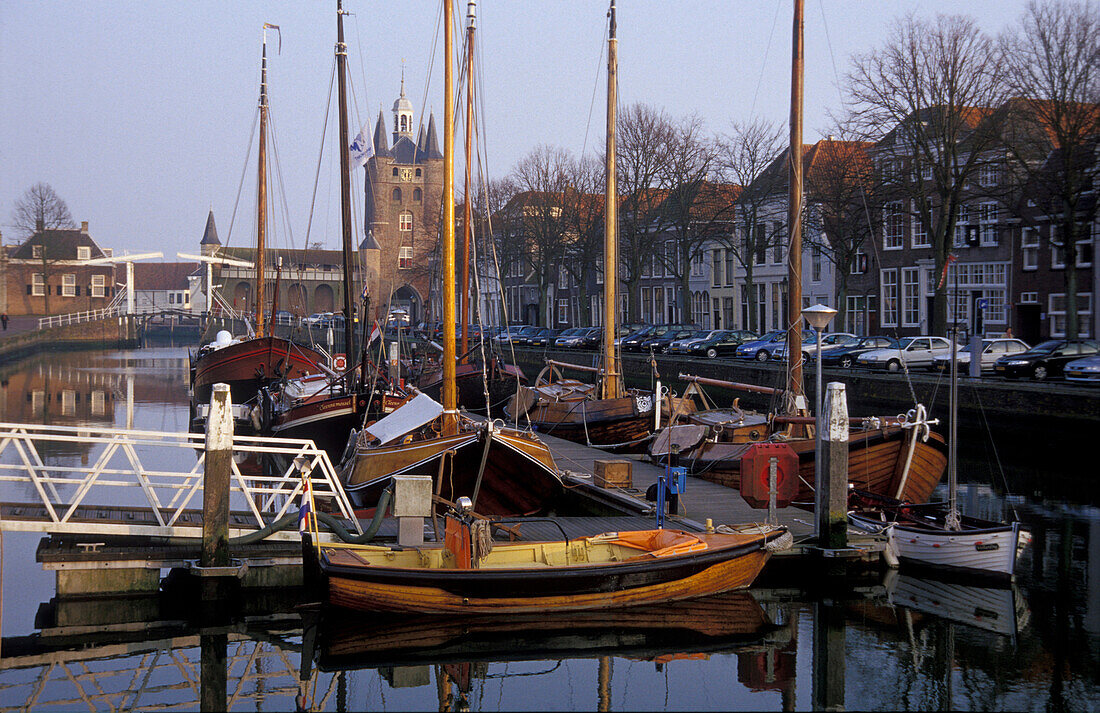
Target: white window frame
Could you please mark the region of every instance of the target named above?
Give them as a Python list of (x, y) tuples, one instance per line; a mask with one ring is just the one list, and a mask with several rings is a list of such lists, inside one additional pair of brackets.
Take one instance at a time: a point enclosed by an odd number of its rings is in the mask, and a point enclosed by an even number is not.
[(412, 232), (413, 228), (413, 213), (410, 211), (402, 211), (399, 215), (399, 227), (398, 225), (399, 232)]
[(1031, 291), (1029, 292), (1020, 292), (1019, 304), (1039, 304), (1038, 291)]
[(1040, 236), (1038, 228), (1030, 227), (1024, 227), (1021, 233), (1021, 269), (1025, 271), (1034, 271), (1038, 269), (1039, 265), (1039, 258)]
[(927, 232), (915, 206), (911, 211), (911, 248), (929, 248), (932, 246)]
[(32, 273), (32, 296), (45, 296), (46, 292), (46, 288), (45, 273)]
[(1000, 206), (995, 202), (990, 201), (979, 204), (978, 209), (978, 217), (980, 228), (980, 246), (985, 247), (994, 247), (998, 245), (997, 236), (997, 223), (999, 216)]
[(904, 223), (901, 201), (892, 201), (884, 204), (883, 235), (883, 250), (900, 250), (904, 248)]
[(723, 272), (722, 252), (719, 248), (711, 251), (711, 287), (721, 287), (723, 280)]
[(958, 206), (958, 215), (955, 226), (953, 243), (953, 247), (958, 248), (964, 248), (968, 247), (966, 240), (966, 228), (970, 225), (971, 217), (971, 209), (969, 205), (964, 203)]
[(898, 274), (896, 268), (886, 268), (880, 270), (880, 327), (898, 327)]
[(823, 267), (822, 252), (821, 247), (815, 243), (811, 245), (811, 282), (816, 283), (820, 283), (823, 278)]
[(568, 323), (569, 313), (569, 298), (559, 298), (557, 301), (558, 310), (557, 319), (557, 324), (564, 324)]
[(901, 271), (901, 295), (902, 299), (901, 309), (902, 327), (920, 327), (920, 269), (916, 267), (903, 267)]
[(77, 246), (77, 260), (87, 260), (91, 259), (91, 250), (90, 246)]
[(42, 259), (44, 246), (42, 245), (32, 245), (32, 258), (37, 259)]
[(558, 289), (563, 290), (568, 289), (570, 273), (564, 261), (559, 264)]
[[(1050, 293), (1048, 297), (1048, 308), (1047, 315), (1049, 322), (1050, 337), (1055, 338), (1061, 338), (1066, 336), (1065, 307), (1065, 293)], [(1078, 302), (1078, 327), (1079, 331), (1078, 338), (1092, 338), (1092, 308), (1092, 292), (1079, 292), (1077, 296)]]
[(399, 256), (398, 269), (408, 269), (412, 267), (412, 246), (401, 246), (399, 249)]
[(106, 291), (106, 275), (92, 275), (90, 288), (91, 296), (100, 298), (105, 297)]

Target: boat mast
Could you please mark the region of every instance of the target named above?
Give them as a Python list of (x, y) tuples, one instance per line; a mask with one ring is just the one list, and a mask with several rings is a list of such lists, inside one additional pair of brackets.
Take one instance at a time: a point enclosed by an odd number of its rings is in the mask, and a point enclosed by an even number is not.
[[(958, 409), (958, 361), (957, 357), (959, 316), (958, 295), (958, 268), (954, 276), (954, 289), (955, 299), (952, 341), (951, 348), (949, 405), (950, 423), (948, 441), (948, 475), (949, 505), (945, 525), (948, 530), (960, 530), (960, 522), (957, 499), (957, 431)], [(980, 359), (980, 350), (977, 354), (971, 353), (970, 359)]]
[[(353, 261), (351, 204), (350, 193), (350, 166), (347, 106), (346, 73), (347, 49), (344, 38), (342, 0), (337, 0), (337, 25), (338, 33), (335, 51), (338, 79), (339, 123), (340, 180), (342, 225), (343, 275), (345, 330), (345, 352), (346, 364), (356, 364), (355, 324), (353, 318), (353, 305), (354, 293), (351, 275)], [(353, 378), (349, 370), (346, 380), (346, 385), (349, 391), (353, 388)]]
[(444, 44), (445, 65), (444, 80), (444, 119), (443, 206), (442, 264), (443, 332), (443, 378), (442, 389), (444, 412), (443, 435), (452, 435), (457, 432), (457, 394), (455, 380), (456, 373), (455, 296), (454, 164), (453, 47), (453, 11), (452, 0), (443, 0)]
[(617, 229), (616, 143), (617, 57), (616, 18), (615, 0), (611, 0), (609, 8), (607, 118), (606, 124), (605, 207), (604, 274), (604, 330), (602, 347), (604, 368), (600, 397), (604, 399), (621, 397), (620, 369), (614, 343), (616, 337), (618, 244)]
[(803, 41), (803, 0), (794, 0), (794, 10), (792, 34), (792, 68), (790, 117), (788, 218), (789, 234), (788, 257), (788, 297), (787, 301), (788, 319), (787, 349), (788, 369), (788, 394), (795, 399), (803, 394), (802, 371), (801, 311), (802, 307), (801, 266), (802, 249), (801, 216), (803, 181), (802, 136), (804, 48)]
[(471, 184), (472, 142), (474, 130), (473, 123), (473, 67), (476, 8), (476, 0), (470, 0), (468, 4), (467, 25), (466, 81), (466, 107), (465, 166), (463, 236), (461, 288), (458, 293), (461, 316), (461, 353), (464, 359), (469, 350), (468, 339), (468, 329), (470, 306), (468, 297), (469, 289), (469, 254), (471, 241), (472, 217), (470, 188)]
[(259, 108), (258, 168), (257, 189), (257, 250), (255, 262), (256, 276), (255, 301), (256, 337), (261, 338), (265, 336), (265, 292), (266, 210), (266, 135), (268, 104), (266, 81), (267, 75), (266, 42), (266, 31), (271, 25), (264, 23)]

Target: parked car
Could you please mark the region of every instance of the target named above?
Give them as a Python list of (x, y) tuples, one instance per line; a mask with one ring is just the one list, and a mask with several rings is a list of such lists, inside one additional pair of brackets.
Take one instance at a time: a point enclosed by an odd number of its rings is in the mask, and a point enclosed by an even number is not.
[[(678, 340), (692, 338), (702, 331), (695, 328), (674, 328), (666, 331), (663, 334), (657, 335), (643, 341), (640, 346), (642, 351), (647, 352), (664, 353), (673, 342)], [(701, 334), (705, 336), (705, 331)]]
[(1100, 342), (1088, 339), (1057, 339), (1045, 341), (1022, 353), (1005, 355), (994, 363), (994, 374), (1004, 376), (1009, 379), (1029, 377), (1035, 380), (1043, 380), (1050, 377), (1062, 375), (1065, 367), (1068, 363), (1100, 352)]
[(903, 337), (895, 347), (877, 349), (866, 352), (858, 356), (856, 362), (858, 366), (870, 368), (882, 368), (892, 372), (900, 371), (903, 363), (910, 368), (921, 366), (929, 366), (937, 356), (949, 355), (951, 349), (955, 348), (949, 340), (943, 337), (931, 336)]
[[(822, 349), (822, 366), (839, 366), (845, 368), (851, 368), (859, 355), (875, 349), (891, 347), (897, 348), (897, 340), (891, 337), (879, 335), (860, 338), (854, 343), (828, 350)], [(810, 354), (810, 362), (816, 361), (817, 354)]]
[(586, 349), (592, 349), (594, 350), (599, 348), (604, 335), (604, 331), (602, 327), (590, 327), (585, 329), (581, 337), (579, 348)]
[(331, 317), (333, 313), (329, 312), (320, 312), (309, 315), (302, 320), (303, 326), (309, 327), (313, 327), (315, 326), (320, 327), (327, 318)]
[(624, 351), (640, 351), (640, 343), (656, 333), (657, 327), (651, 325), (647, 325), (639, 328), (634, 332), (616, 340), (616, 346), (618, 346)]
[(712, 359), (722, 355), (733, 354), (739, 345), (757, 338), (756, 334), (748, 330), (716, 330), (703, 340), (691, 343), (688, 352), (694, 356), (705, 356)]
[(527, 339), (527, 345), (537, 347), (546, 347), (553, 343), (556, 338), (562, 333), (562, 329), (543, 328), (539, 333)]
[(513, 343), (513, 340), (525, 330), (529, 330), (533, 328), (528, 325), (511, 325), (494, 337), (492, 341), (499, 346), (504, 346)]
[(712, 336), (720, 334), (723, 330), (701, 330), (694, 333), (687, 338), (675, 340), (668, 346), (667, 353), (674, 354), (691, 354), (691, 345), (704, 341)]
[[(984, 338), (982, 342), (982, 346), (980, 356), (981, 370), (992, 372), (994, 363), (1001, 357), (1011, 354), (1016, 354), (1025, 352), (1031, 347), (1021, 340), (1013, 338)], [(971, 358), (971, 344), (966, 344), (959, 349), (956, 357), (960, 373), (968, 371)], [(929, 368), (934, 371), (946, 372), (950, 370), (951, 358), (949, 354), (935, 358)]]
[(293, 324), (296, 320), (295, 316), (290, 311), (279, 310), (274, 313), (273, 320), (275, 324)]
[(1067, 380), (1079, 383), (1092, 384), (1096, 385), (1100, 383), (1100, 354), (1074, 360), (1066, 364), (1064, 368), (1064, 375)]
[(759, 361), (766, 361), (768, 358), (768, 349), (777, 345), (785, 341), (786, 335), (785, 330), (773, 330), (752, 341), (745, 342), (736, 349), (735, 353), (735, 357), (739, 359), (755, 359)]
[[(801, 348), (804, 360), (808, 359), (809, 350), (816, 352), (816, 333), (811, 330), (803, 330), (801, 341), (802, 343)], [(768, 351), (769, 359), (779, 361), (785, 361), (787, 358), (787, 349), (786, 336), (783, 341), (769, 348)], [(823, 337), (823, 346), (824, 342), (826, 337)]]
[(583, 342), (584, 336), (589, 328), (579, 327), (565, 329), (554, 339), (554, 346), (558, 348), (578, 348)]

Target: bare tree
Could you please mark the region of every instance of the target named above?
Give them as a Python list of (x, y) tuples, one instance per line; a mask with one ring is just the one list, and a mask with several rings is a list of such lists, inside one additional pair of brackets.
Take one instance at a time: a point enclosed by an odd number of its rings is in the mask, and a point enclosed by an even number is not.
[(806, 231), (811, 243), (833, 264), (835, 276), (836, 324), (845, 325), (849, 275), (856, 266), (857, 255), (866, 255), (865, 247), (877, 230), (879, 213), (870, 209), (875, 205), (879, 193), (869, 154), (870, 144), (863, 142), (830, 140), (820, 141), (814, 148), (815, 155), (805, 176), (807, 203), (804, 224), (815, 229)]
[(668, 174), (668, 165), (676, 131), (672, 121), (665, 112), (645, 104), (638, 103), (630, 106), (620, 113), (617, 125), (617, 169), (619, 212), (620, 277), (628, 295), (628, 312), (630, 321), (637, 321), (639, 313), (639, 285), (644, 265), (652, 263), (666, 221), (660, 208), (667, 193), (662, 183)]
[[(995, 45), (970, 17), (939, 15), (933, 20), (922, 20), (911, 14), (897, 21), (884, 46), (853, 58), (846, 80), (847, 92), (851, 99), (852, 123), (864, 139), (877, 141), (876, 156), (882, 180), (895, 198), (912, 209), (913, 218), (921, 222), (932, 243), (937, 273), (943, 269), (951, 249), (960, 205), (966, 197), (966, 186), (987, 163), (1004, 157), (991, 158), (988, 152), (1000, 145), (999, 129), (991, 119), (993, 109), (1005, 100), (1005, 86), (994, 58)], [(945, 333), (947, 326), (947, 285), (939, 285), (934, 294), (932, 333)], [(891, 127), (890, 133), (882, 137), (882, 127)]]
[(566, 194), (569, 189), (570, 168), (573, 160), (568, 150), (541, 144), (521, 160), (513, 170), (512, 177), (518, 192), (512, 199), (509, 213), (513, 221), (517, 218), (522, 229), (521, 234), (527, 268), (534, 279), (538, 291), (539, 323), (548, 324), (548, 291), (556, 276), (555, 272), (565, 252), (568, 226), (564, 208)]
[(1012, 129), (1006, 140), (1010, 160), (1026, 185), (1028, 197), (1038, 204), (1038, 211), (1022, 211), (1026, 218), (1042, 215), (1058, 226), (1060, 235), (1050, 237), (1063, 250), (1066, 322), (1065, 335), (1071, 339), (1079, 335), (1078, 302), (1072, 297), (1078, 293), (1078, 240), (1089, 237), (1088, 226), (1096, 217), (1095, 184), (1100, 166), (1096, 152), (1100, 129), (1100, 12), (1095, 4), (1057, 1), (1042, 3), (1031, 1), (1017, 26), (1006, 30), (999, 39), (998, 67), (1014, 96), (1025, 98), (1013, 103), (1016, 110), (1010, 120)]
[(40, 224), (45, 230), (68, 228), (74, 228), (75, 224), (65, 201), (59, 197), (48, 183), (39, 182), (31, 186), (15, 204), (12, 216), (12, 223), (18, 233), (24, 240), (32, 236), (38, 229)]
[[(785, 126), (760, 120), (749, 122), (734, 122), (731, 133), (721, 138), (718, 164), (725, 183), (742, 187), (733, 205), (734, 217), (733, 230), (725, 234), (724, 239), (727, 255), (733, 254), (744, 273), (744, 293), (748, 299), (754, 299), (754, 266), (762, 261), (760, 256), (783, 240), (784, 231), (768, 230), (768, 222), (764, 220), (767, 205), (774, 200), (775, 194), (786, 186), (786, 163), (782, 164), (783, 171), (775, 169), (787, 143)], [(757, 324), (758, 310), (750, 307), (748, 311), (748, 322), (744, 327), (755, 332), (762, 327)]]
[[(590, 155), (574, 161), (571, 167), (570, 186), (566, 199), (567, 243), (568, 260), (564, 263), (577, 284), (587, 285), (589, 276), (601, 270), (603, 252), (605, 195), (605, 168), (603, 162), (595, 156)], [(593, 326), (592, 302), (582, 297), (580, 301), (580, 326)]]

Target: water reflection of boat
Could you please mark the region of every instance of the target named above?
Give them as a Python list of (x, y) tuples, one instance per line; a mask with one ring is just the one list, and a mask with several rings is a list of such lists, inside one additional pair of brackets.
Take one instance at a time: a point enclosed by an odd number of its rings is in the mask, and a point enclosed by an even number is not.
[(887, 573), (884, 584), (891, 604), (933, 615), (951, 621), (1006, 636), (1014, 636), (1029, 623), (1030, 615), (1026, 600), (1016, 585), (996, 586), (980, 586), (936, 578), (919, 578), (892, 570)]
[(750, 592), (743, 591), (658, 606), (569, 613), (532, 613), (506, 617), (492, 616), (350, 617), (345, 610), (324, 608), (316, 620), (315, 660), (322, 671), (397, 665), (487, 661), (500, 662), (572, 658), (589, 658), (605, 655), (625, 656), (647, 660), (677, 654), (724, 652), (755, 643), (777, 628)]

